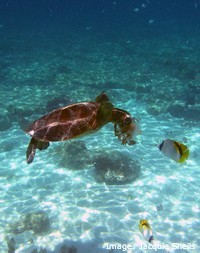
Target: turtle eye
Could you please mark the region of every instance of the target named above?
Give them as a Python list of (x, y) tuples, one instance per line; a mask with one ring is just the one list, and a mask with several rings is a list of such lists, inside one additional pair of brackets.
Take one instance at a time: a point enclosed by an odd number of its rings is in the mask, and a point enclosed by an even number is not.
[(132, 122), (132, 118), (130, 117), (126, 117), (124, 120), (124, 124), (127, 125), (131, 124)]

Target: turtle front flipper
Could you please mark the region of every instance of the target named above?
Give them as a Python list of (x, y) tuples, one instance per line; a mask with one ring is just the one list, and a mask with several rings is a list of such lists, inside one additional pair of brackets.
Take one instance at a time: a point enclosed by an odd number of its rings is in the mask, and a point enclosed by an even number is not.
[(43, 150), (47, 149), (49, 146), (49, 142), (47, 142), (37, 141), (36, 139), (32, 138), (27, 148), (26, 154), (27, 162), (28, 164), (32, 163), (32, 162), (34, 159), (36, 151), (36, 149)]
[(103, 92), (98, 96), (96, 97), (95, 101), (98, 103), (104, 102), (107, 101), (105, 102), (109, 101), (109, 99), (106, 93), (104, 92)]
[(113, 107), (112, 103), (111, 103), (107, 101), (103, 101), (100, 105), (100, 106), (97, 112), (97, 116), (96, 116), (98, 124), (100, 125), (104, 125), (111, 121)]

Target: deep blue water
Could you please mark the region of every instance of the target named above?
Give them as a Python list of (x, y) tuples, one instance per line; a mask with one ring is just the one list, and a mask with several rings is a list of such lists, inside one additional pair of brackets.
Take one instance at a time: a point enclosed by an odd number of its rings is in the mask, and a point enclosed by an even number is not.
[(39, 36), (41, 32), (44, 34), (50, 31), (51, 33), (62, 32), (66, 30), (75, 27), (79, 32), (86, 27), (90, 27), (96, 30), (96, 32), (105, 31), (112, 28), (118, 32), (118, 29), (122, 29), (125, 31), (132, 26), (142, 26), (147, 29), (150, 20), (154, 20), (155, 29), (159, 27), (162, 28), (162, 24), (168, 22), (172, 22), (171, 26), (169, 25), (173, 32), (173, 26), (179, 26), (179, 28), (184, 29), (184, 26), (190, 26), (190, 30), (194, 30), (196, 26), (199, 26), (200, 14), (200, 0), (174, 0), (170, 1), (164, 0), (131, 0), (120, 0), (116, 1), (106, 0), (95, 1), (89, 0), (57, 0), (59, 1), (51, 0), (38, 0), (34, 1), (18, 0), (0, 0), (0, 22), (4, 25), (4, 29), (1, 29), (1, 33), (5, 33), (9, 31), (21, 33), (33, 33)]

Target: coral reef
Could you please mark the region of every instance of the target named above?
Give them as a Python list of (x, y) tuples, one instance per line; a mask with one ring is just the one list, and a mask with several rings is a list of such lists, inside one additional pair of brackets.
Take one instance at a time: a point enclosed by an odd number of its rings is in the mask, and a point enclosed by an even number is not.
[(67, 245), (63, 245), (60, 249), (59, 253), (77, 253), (77, 248), (73, 246), (69, 247)]
[(120, 184), (124, 184), (132, 182), (138, 178), (140, 173), (140, 168), (141, 166), (139, 162), (135, 160), (132, 160), (128, 157), (120, 152), (114, 152), (112, 153), (99, 155), (94, 161), (96, 177), (97, 182), (104, 182), (109, 185)]
[(6, 238), (8, 249), (8, 251), (6, 252), (11, 253), (15, 253), (16, 246), (15, 248), (15, 246), (16, 242), (15, 244), (15, 239), (13, 237), (9, 238), (8, 237)]
[(146, 109), (149, 114), (155, 116), (157, 116), (163, 113), (166, 113), (166, 111), (168, 107), (167, 103), (162, 101), (161, 99), (157, 99), (153, 102), (149, 102), (146, 106)]
[(182, 118), (186, 120), (198, 121), (200, 118), (200, 103), (199, 105), (200, 97), (200, 88), (198, 88), (198, 85), (190, 84), (186, 85), (188, 86), (182, 86), (176, 85), (176, 89), (175, 91), (175, 87), (167, 88), (165, 86), (165, 92), (163, 92), (164, 88), (160, 89), (154, 90), (153, 94), (149, 94), (149, 96), (144, 98), (146, 101), (146, 109), (149, 114), (155, 116), (168, 113), (172, 116), (178, 118)]
[(181, 104), (174, 104), (170, 106), (169, 105), (168, 112), (174, 117), (179, 118), (183, 118), (189, 120), (199, 121), (200, 119), (200, 106), (188, 106)]
[(9, 225), (8, 229), (7, 230), (12, 233), (14, 234), (18, 234), (22, 233), (27, 230), (31, 230), (35, 233), (38, 234), (46, 232), (50, 229), (50, 221), (46, 213), (42, 211), (38, 211), (38, 212), (26, 214), (25, 216), (22, 216), (20, 220)]
[[(77, 250), (78, 249), (74, 246), (68, 247), (70, 246), (64, 245), (62, 245), (59, 251), (59, 253), (78, 253)], [(37, 248), (31, 251), (31, 253), (47, 253), (47, 252), (46, 248), (41, 247), (39, 250)], [(11, 253), (15, 253), (13, 252), (8, 252)]]
[(31, 253), (47, 253), (47, 250), (45, 248), (41, 247), (39, 250), (37, 249), (32, 250)]

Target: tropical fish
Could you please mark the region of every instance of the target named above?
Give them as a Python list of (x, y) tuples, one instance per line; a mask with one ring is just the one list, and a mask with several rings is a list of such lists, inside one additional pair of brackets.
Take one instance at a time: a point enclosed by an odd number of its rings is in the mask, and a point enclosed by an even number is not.
[(142, 235), (143, 235), (144, 239), (150, 243), (152, 243), (152, 242), (154, 239), (153, 235), (152, 230), (147, 220), (143, 219), (141, 220), (140, 221), (139, 228)]
[(160, 151), (167, 157), (177, 162), (181, 163), (186, 161), (189, 156), (189, 150), (187, 146), (181, 143), (170, 139), (167, 139), (163, 141), (162, 142), (159, 146)]

